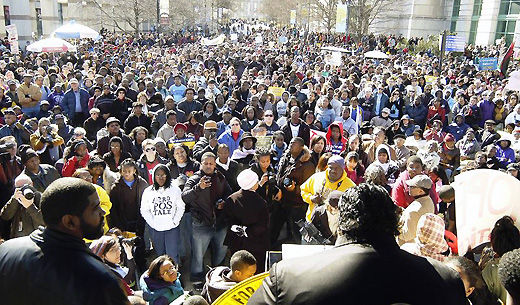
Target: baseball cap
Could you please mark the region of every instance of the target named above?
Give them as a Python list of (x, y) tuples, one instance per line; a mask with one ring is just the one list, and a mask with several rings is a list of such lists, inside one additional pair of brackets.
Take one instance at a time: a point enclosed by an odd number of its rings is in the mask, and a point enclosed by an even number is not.
[(409, 186), (412, 187), (416, 187), (426, 189), (431, 189), (432, 185), (433, 184), (431, 179), (426, 175), (421, 174), (423, 175), (418, 175), (411, 179), (406, 181), (405, 183)]
[(212, 120), (209, 120), (204, 123), (204, 129), (217, 129), (217, 124), (216, 122)]

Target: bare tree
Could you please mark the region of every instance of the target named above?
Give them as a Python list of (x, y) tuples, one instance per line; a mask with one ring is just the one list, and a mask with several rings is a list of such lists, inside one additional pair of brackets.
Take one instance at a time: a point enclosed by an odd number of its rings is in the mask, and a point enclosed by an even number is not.
[(261, 7), (260, 11), (271, 21), (286, 25), (290, 23), (290, 11), (297, 8), (297, 0), (264, 0)]
[(142, 24), (148, 21), (153, 21), (157, 20), (157, 4), (156, 0), (109, 0), (111, 1), (103, 0), (91, 0), (94, 5), (99, 9), (104, 16), (109, 18), (116, 28), (124, 32), (128, 32), (128, 26), (136, 37), (139, 33), (140, 28)]
[(336, 22), (337, 0), (313, 0), (309, 3), (310, 9), (309, 14), (316, 16), (317, 19), (327, 31), (327, 33), (330, 33)]
[(347, 3), (350, 11), (349, 32), (358, 38), (369, 33), (369, 27), (385, 14), (396, 11), (400, 7), (399, 4), (403, 0), (342, 0), (346, 5)]

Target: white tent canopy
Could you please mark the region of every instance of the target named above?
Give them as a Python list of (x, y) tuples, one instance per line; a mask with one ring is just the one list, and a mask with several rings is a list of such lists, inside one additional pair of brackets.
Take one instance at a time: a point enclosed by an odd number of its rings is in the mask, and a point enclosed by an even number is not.
[(100, 37), (98, 32), (86, 26), (76, 23), (73, 19), (68, 23), (63, 25), (54, 31), (50, 36), (54, 36), (65, 39), (83, 39), (87, 38), (94, 39), (99, 39)]
[(76, 47), (62, 39), (54, 37), (50, 37), (33, 43), (27, 46), (27, 51), (34, 52), (65, 52), (69, 51), (73, 52), (76, 51)]
[(364, 57), (368, 58), (383, 59), (388, 59), (389, 57), (388, 55), (380, 51), (374, 50), (376, 51), (370, 51), (365, 53), (364, 56)]

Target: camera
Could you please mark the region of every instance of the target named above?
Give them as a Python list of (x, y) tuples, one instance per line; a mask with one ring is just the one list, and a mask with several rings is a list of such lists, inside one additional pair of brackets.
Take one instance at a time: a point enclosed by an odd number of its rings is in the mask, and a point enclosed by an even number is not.
[(50, 125), (46, 127), (46, 131), (48, 134), (52, 134), (51, 133), (53, 130), (52, 125), (51, 127)]
[(225, 201), (223, 199), (219, 199), (215, 204), (215, 208), (217, 208), (218, 209), (220, 204)]
[(284, 188), (285, 187), (290, 187), (292, 185), (293, 181), (293, 180), (289, 178), (285, 178), (283, 181)]
[(135, 245), (139, 238), (138, 236), (133, 237), (129, 238), (125, 238), (121, 236), (119, 236), (119, 240), (120, 244), (127, 244), (133, 247)]
[(271, 172), (267, 172), (266, 174), (268, 178), (267, 182), (265, 183), (272, 184), (276, 184), (276, 178), (275, 174)]
[(32, 190), (28, 184), (25, 184), (21, 189), (21, 191), (23, 195), (27, 200), (31, 200), (34, 199), (35, 195), (34, 191)]

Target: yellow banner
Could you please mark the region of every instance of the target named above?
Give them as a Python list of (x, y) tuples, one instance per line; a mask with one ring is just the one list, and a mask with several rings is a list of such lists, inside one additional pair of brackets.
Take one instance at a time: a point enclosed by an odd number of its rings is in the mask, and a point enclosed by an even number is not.
[(265, 272), (260, 274), (256, 275), (237, 284), (232, 288), (228, 290), (224, 293), (211, 304), (214, 305), (242, 305), (247, 304), (249, 299), (255, 291), (259, 288), (262, 283), (263, 279), (269, 275), (269, 272)]
[(277, 97), (281, 97), (283, 92), (285, 91), (285, 89), (281, 87), (276, 87), (272, 86), (270, 87), (269, 87), (267, 92), (272, 94)]
[(427, 75), (426, 77), (425, 75), (425, 79), (426, 83), (431, 84), (437, 81), (438, 77)]

